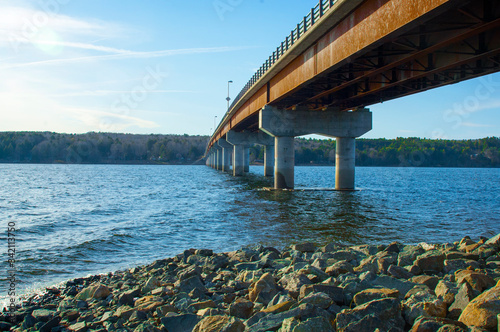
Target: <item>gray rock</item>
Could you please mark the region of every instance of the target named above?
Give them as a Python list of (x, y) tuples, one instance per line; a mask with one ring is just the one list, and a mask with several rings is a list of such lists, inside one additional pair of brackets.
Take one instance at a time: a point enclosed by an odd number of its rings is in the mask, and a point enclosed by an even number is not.
[(187, 268), (182, 270), (177, 273), (177, 278), (180, 280), (184, 280), (194, 276), (201, 278), (201, 275), (202, 271), (201, 267), (194, 265), (188, 267)]
[(289, 293), (293, 298), (297, 298), (299, 294), (300, 290), (300, 288), (304, 285), (310, 284), (312, 283), (304, 274), (296, 273), (292, 273), (282, 277), (279, 282)]
[(235, 265), (235, 267), (238, 272), (245, 271), (254, 271), (262, 269), (264, 265), (263, 262), (259, 261), (257, 262), (246, 262), (240, 263)]
[(195, 327), (199, 322), (203, 318), (197, 315), (189, 314), (185, 314), (181, 315), (161, 318), (161, 322), (167, 331), (184, 332), (192, 332)]
[(254, 305), (252, 302), (244, 299), (238, 299), (238, 300), (232, 303), (229, 307), (229, 314), (232, 316), (246, 320), (247, 319), (251, 317), (253, 311)]
[(329, 285), (317, 284), (314, 285), (303, 285), (300, 290), (300, 298), (303, 298), (307, 296), (312, 293), (323, 293), (329, 296), (331, 300), (338, 304), (343, 305), (345, 297), (344, 296), (344, 290), (339, 287)]
[(477, 261), (466, 259), (448, 259), (444, 261), (444, 265), (443, 272), (448, 273), (453, 272), (471, 267), (472, 269), (476, 269), (480, 267), (480, 265)]
[(475, 298), (475, 294), (471, 286), (465, 281), (460, 287), (455, 297), (454, 301), (448, 310), (448, 318), (458, 320), (462, 312), (469, 303)]
[(79, 322), (74, 324), (70, 326), (69, 325), (69, 330), (75, 332), (86, 332), (87, 330), (87, 326), (86, 322)]
[(348, 262), (344, 260), (345, 261), (340, 261), (330, 266), (326, 267), (325, 272), (329, 275), (335, 277), (340, 276), (338, 275), (349, 273), (353, 273), (354, 271), (354, 266)]
[(399, 291), (401, 296), (404, 297), (408, 291), (412, 289), (416, 284), (412, 282), (400, 280), (392, 277), (386, 276), (381, 276), (371, 282), (372, 287), (373, 286), (378, 286), (383, 288), (396, 289)]
[(399, 266), (394, 265), (390, 265), (387, 271), (387, 272), (389, 275), (399, 279), (405, 279), (407, 280), (414, 276), (413, 275), (413, 274), (409, 272), (404, 268)]
[(59, 317), (54, 317), (42, 326), (40, 327), (39, 332), (51, 332), (52, 329), (58, 326), (61, 320), (61, 318)]
[(366, 331), (374, 331), (378, 328), (382, 331), (403, 331), (405, 324), (405, 322), (401, 315), (400, 301), (392, 298), (386, 298), (388, 299), (375, 300), (352, 309), (343, 309), (337, 316), (336, 323), (337, 331), (343, 332), (352, 331), (357, 331), (361, 332)]
[(53, 318), (56, 313), (54, 310), (41, 309), (37, 309), (32, 312), (32, 316), (38, 321), (47, 322)]
[(415, 260), (417, 257), (425, 252), (426, 251), (419, 246), (407, 246), (399, 253), (397, 263), (398, 266), (408, 266), (413, 265)]
[(314, 252), (317, 250), (317, 246), (313, 243), (308, 243), (305, 243), (293, 245), (291, 247), (292, 249), (303, 253), (306, 252)]
[(161, 286), (161, 284), (159, 280), (153, 276), (154, 277), (150, 277), (145, 283), (142, 288), (142, 293), (145, 294), (146, 294), (157, 288)]
[(202, 292), (206, 292), (206, 289), (202, 282), (198, 276), (193, 276), (181, 281), (176, 282), (175, 286), (177, 286), (180, 291), (183, 292), (188, 293), (194, 290), (198, 290)]
[(296, 308), (288, 311), (276, 314), (270, 314), (263, 317), (256, 323), (248, 327), (247, 331), (258, 332), (275, 331), (282, 326), (283, 320), (290, 318), (300, 318), (309, 314), (314, 310), (313, 306), (304, 304)]
[(447, 316), (446, 315), (447, 307), (445, 303), (427, 290), (427, 291), (422, 290), (409, 297), (403, 304), (403, 315), (405, 319), (409, 325), (413, 325), (416, 319), (421, 316), (426, 317), (439, 317), (443, 318)]
[(329, 308), (333, 303), (332, 299), (327, 294), (320, 292), (316, 293), (311, 293), (305, 297), (300, 300), (299, 305), (304, 304), (311, 304), (320, 308), (325, 309)]
[(293, 332), (309, 332), (313, 331), (330, 332), (334, 332), (335, 330), (331, 323), (326, 318), (322, 317), (316, 317), (314, 318), (310, 318), (300, 323), (294, 327)]
[(27, 314), (29, 315), (26, 315), (21, 326), (21, 327), (23, 330), (27, 330), (30, 328), (34, 327), (37, 322), (37, 321), (31, 314)]

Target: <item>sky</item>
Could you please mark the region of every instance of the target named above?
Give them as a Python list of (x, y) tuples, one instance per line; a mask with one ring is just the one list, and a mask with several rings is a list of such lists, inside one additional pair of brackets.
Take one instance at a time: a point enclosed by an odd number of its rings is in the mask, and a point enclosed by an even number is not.
[[(227, 107), (226, 99), (229, 79), (230, 97), (235, 97), (257, 69), (317, 1), (305, 0), (198, 0), (191, 2), (176, 0), (0, 0), (0, 131), (53, 131), (63, 133), (107, 132), (208, 135), (223, 117)], [(500, 135), (500, 73), (371, 106), (373, 114), (373, 130), (362, 137), (370, 138), (418, 137), (452, 139), (472, 139)]]

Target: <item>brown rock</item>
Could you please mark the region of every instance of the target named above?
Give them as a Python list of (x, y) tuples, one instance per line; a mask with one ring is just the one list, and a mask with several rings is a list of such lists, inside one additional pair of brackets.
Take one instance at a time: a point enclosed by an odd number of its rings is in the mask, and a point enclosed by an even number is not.
[(415, 264), (417, 266), (423, 271), (430, 271), (439, 272), (443, 269), (445, 256), (444, 254), (438, 251), (429, 251), (417, 257)]
[(495, 280), (492, 278), (482, 273), (477, 272), (469, 270), (462, 270), (455, 273), (455, 281), (459, 284), (466, 282), (475, 290), (481, 292), (491, 287), (495, 286)]
[(468, 283), (463, 283), (459, 289), (457, 294), (455, 295), (455, 299), (451, 306), (449, 307), (448, 312), (449, 310), (448, 317), (452, 319), (458, 319), (463, 311), (467, 306), (475, 297), (474, 292), (471, 287)]
[(399, 291), (395, 289), (379, 288), (373, 288), (371, 289), (367, 289), (357, 293), (353, 298), (353, 303), (357, 306), (364, 304), (373, 300), (381, 299), (386, 298), (399, 298)]
[(340, 261), (331, 266), (327, 267), (325, 271), (328, 275), (335, 277), (339, 276), (340, 275), (348, 273), (352, 273), (354, 272), (354, 268), (351, 264), (346, 261)]
[(265, 309), (261, 310), (261, 312), (275, 314), (287, 311), (297, 302), (294, 301), (286, 301), (272, 306)]
[(276, 283), (272, 274), (266, 272), (251, 288), (249, 294), (250, 301), (255, 302), (260, 302), (266, 304), (278, 293), (276, 286)]
[(196, 311), (202, 310), (208, 308), (216, 308), (217, 306), (215, 302), (211, 300), (206, 301), (200, 302), (199, 302), (191, 304), (189, 307), (193, 308)]
[(410, 332), (430, 332), (439, 331), (443, 332), (446, 331), (461, 332), (465, 332), (468, 330), (465, 324), (448, 319), (435, 317), (419, 317), (415, 322)]
[(254, 304), (250, 301), (243, 299), (240, 298), (230, 305), (229, 310), (229, 314), (232, 316), (246, 320), (247, 319), (252, 315)]
[(455, 296), (458, 292), (458, 288), (456, 287), (454, 283), (449, 282), (442, 280), (440, 280), (435, 289), (435, 295), (443, 299), (443, 302), (447, 304), (447, 305), (451, 305), (454, 301), (455, 300)]
[(492, 331), (498, 327), (498, 320), (497, 316), (500, 311), (500, 287), (496, 286), (486, 291), (469, 303), (460, 316), (459, 321), (470, 327), (472, 326), (486, 329)]
[(233, 317), (223, 316), (218, 315), (206, 317), (202, 320), (194, 327), (193, 332), (217, 332), (221, 331), (230, 332), (244, 332), (245, 328), (244, 324), (240, 320)]
[(429, 287), (429, 289), (434, 290), (436, 287), (439, 281), (438, 277), (423, 275), (419, 275), (421, 276), (416, 276), (410, 279), (410, 281), (411, 281), (418, 284), (423, 284)]

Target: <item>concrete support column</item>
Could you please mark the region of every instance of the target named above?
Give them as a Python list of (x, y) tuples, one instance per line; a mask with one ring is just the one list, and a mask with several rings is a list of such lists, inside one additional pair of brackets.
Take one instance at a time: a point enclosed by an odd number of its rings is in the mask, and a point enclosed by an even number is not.
[(222, 172), (229, 172), (230, 168), (230, 149), (228, 148), (223, 148), (222, 151)]
[(336, 137), (336, 175), (335, 190), (354, 190), (355, 186), (355, 138), (345, 137)]
[(234, 145), (233, 158), (233, 175), (236, 176), (240, 176), (244, 175), (244, 146), (242, 145)]
[(268, 177), (272, 177), (274, 174), (274, 167), (275, 159), (274, 157), (275, 149), (274, 145), (265, 145), (264, 147), (265, 151), (264, 156), (264, 176)]
[(294, 189), (294, 166), (295, 162), (294, 143), (294, 137), (280, 137), (276, 136), (275, 139), (275, 158), (274, 181), (274, 189)]
[(250, 151), (249, 147), (245, 146), (244, 149), (244, 172), (247, 173), (249, 172), (250, 158)]
[(222, 149), (217, 149), (217, 158), (216, 165), (217, 163), (216, 168), (218, 170), (222, 170)]

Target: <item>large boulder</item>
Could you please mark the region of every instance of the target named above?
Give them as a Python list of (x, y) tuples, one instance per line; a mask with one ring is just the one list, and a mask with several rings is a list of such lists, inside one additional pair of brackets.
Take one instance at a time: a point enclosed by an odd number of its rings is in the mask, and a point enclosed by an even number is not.
[(426, 317), (436, 317), (445, 318), (447, 313), (447, 307), (445, 303), (440, 299), (428, 292), (424, 291), (420, 291), (415, 294), (409, 297), (403, 304), (403, 313), (404, 317), (408, 324), (413, 325), (416, 319), (421, 316)]
[(495, 280), (489, 276), (485, 275), (485, 274), (469, 270), (463, 270), (455, 272), (455, 279), (458, 284), (463, 284), (461, 283), (467, 282), (473, 289), (477, 291), (482, 292), (487, 289), (495, 286)]
[(470, 327), (476, 327), (486, 329), (490, 331), (495, 331), (498, 326), (498, 320), (497, 316), (500, 312), (500, 285), (499, 285), (486, 291), (470, 302), (464, 310), (458, 320)]

